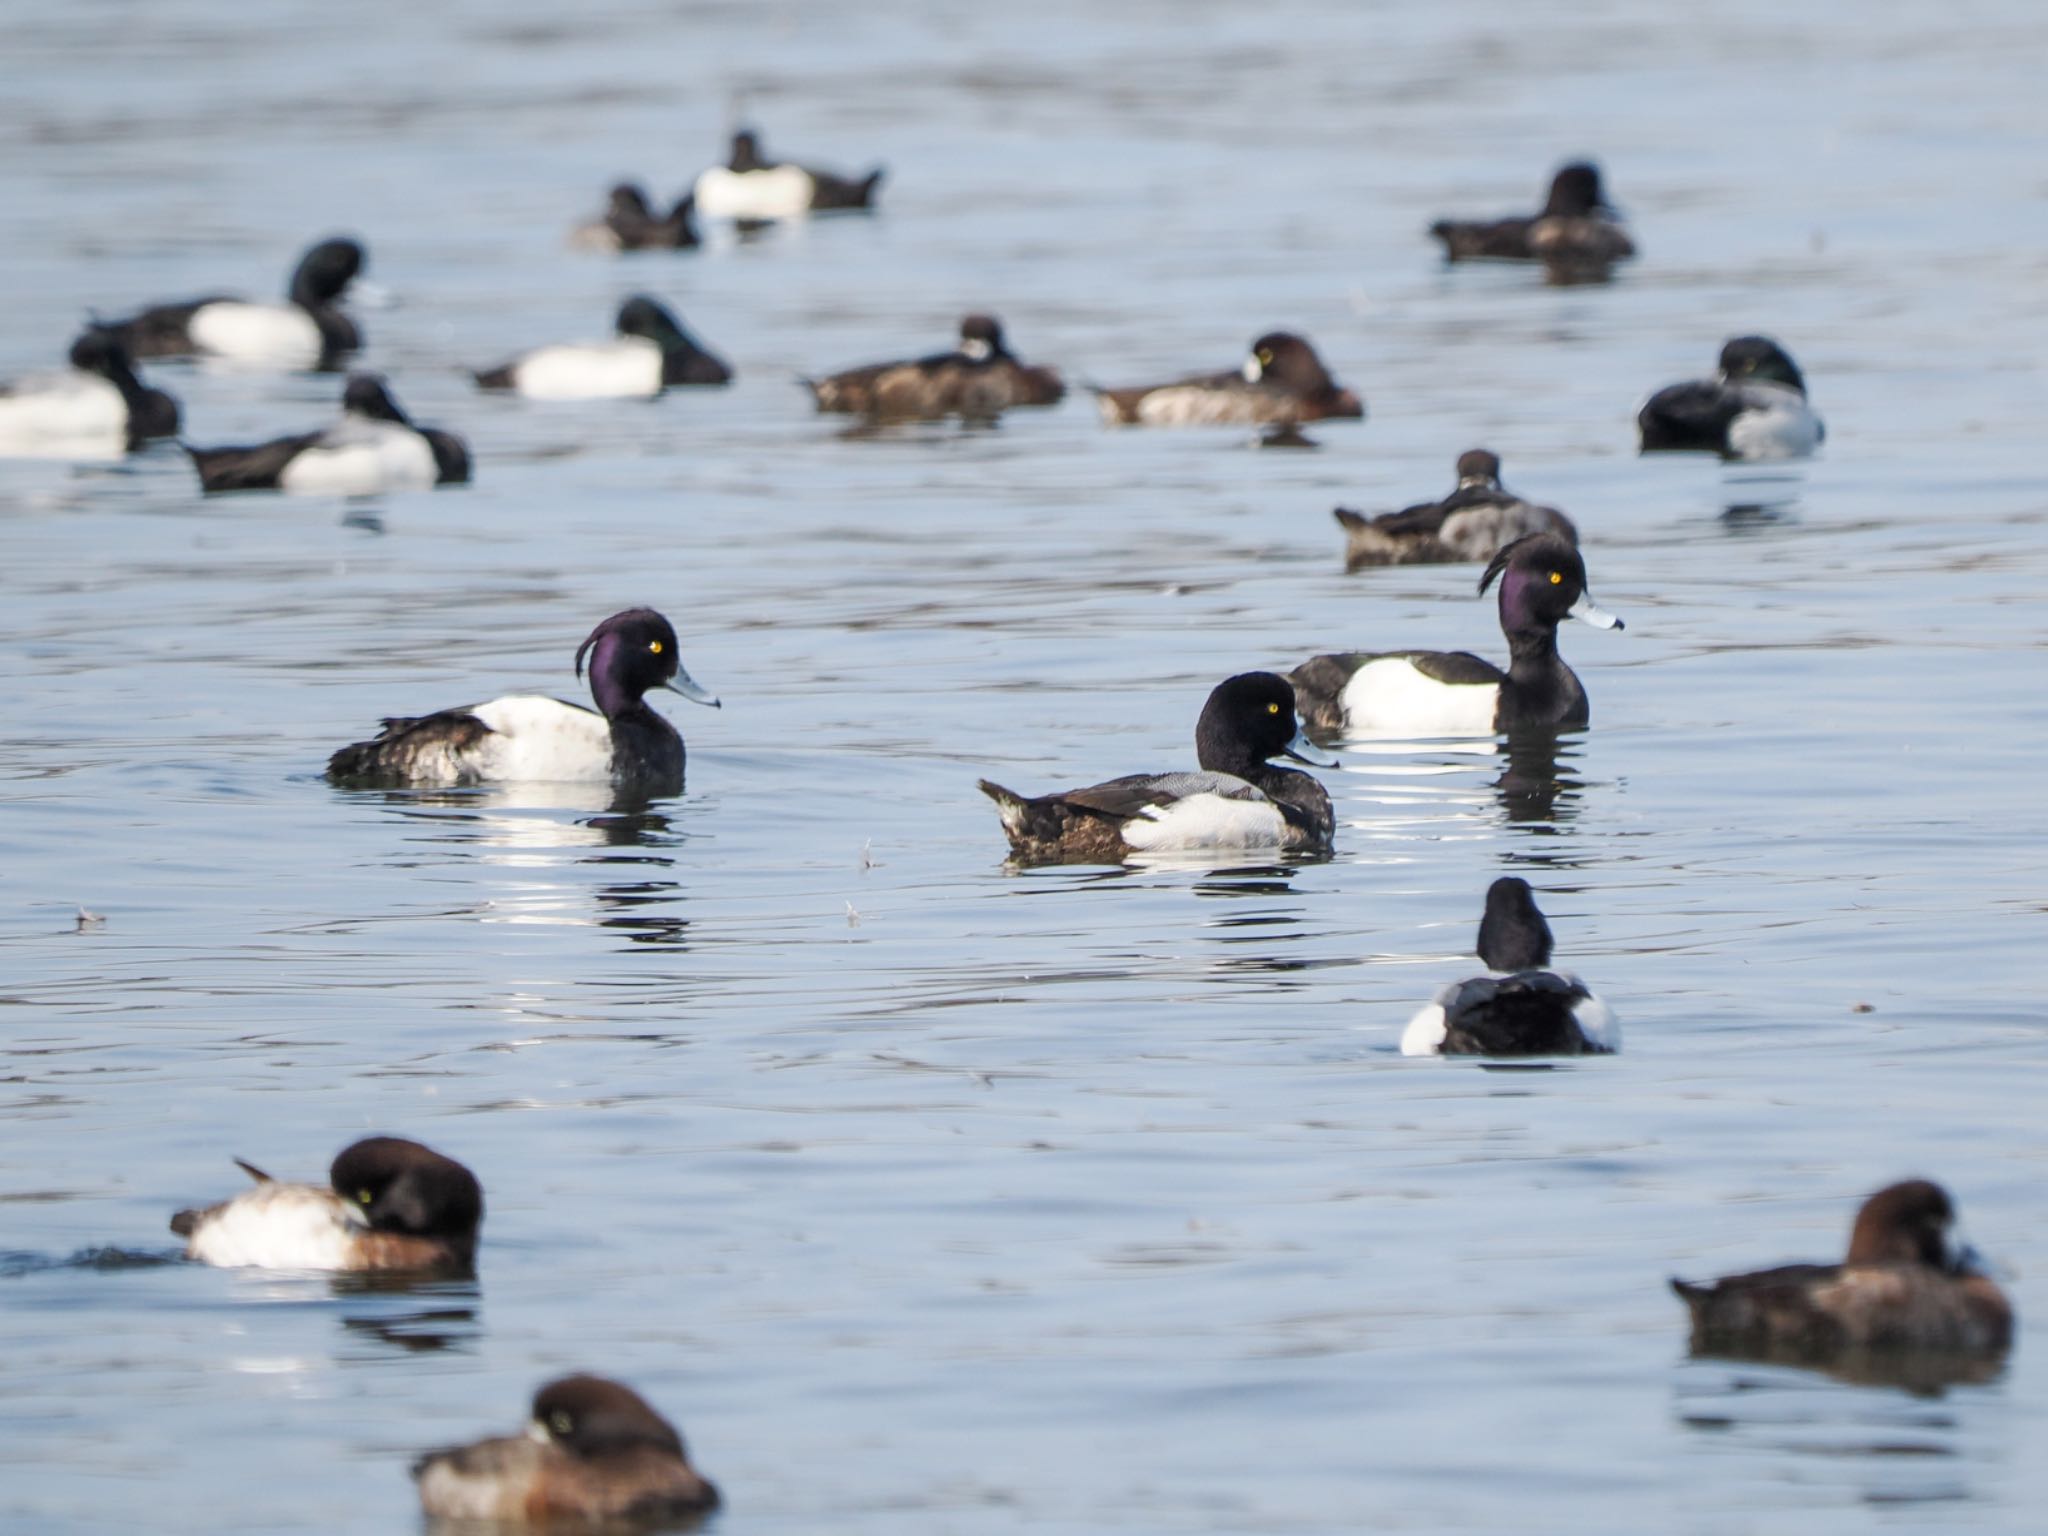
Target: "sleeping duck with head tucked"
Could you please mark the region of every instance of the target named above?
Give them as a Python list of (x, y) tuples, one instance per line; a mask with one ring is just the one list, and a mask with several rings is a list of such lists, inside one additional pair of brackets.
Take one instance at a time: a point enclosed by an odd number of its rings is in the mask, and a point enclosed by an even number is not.
[(1116, 863), (1140, 854), (1259, 851), (1327, 855), (1332, 847), (1334, 815), (1328, 793), (1314, 776), (1271, 763), (1280, 755), (1317, 766), (1336, 767), (1337, 760), (1305, 739), (1296, 720), (1292, 690), (1284, 677), (1256, 671), (1227, 679), (1211, 692), (1196, 726), (1198, 772), (1130, 775), (1084, 788), (1027, 798), (985, 779), (978, 786), (996, 803), (1016, 861), (1022, 863)]

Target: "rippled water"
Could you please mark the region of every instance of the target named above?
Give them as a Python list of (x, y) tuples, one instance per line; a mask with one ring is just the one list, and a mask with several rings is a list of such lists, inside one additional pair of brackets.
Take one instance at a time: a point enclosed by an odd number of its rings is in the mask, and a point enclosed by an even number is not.
[[(0, 373), (47, 365), (83, 312), (228, 287), (270, 293), (309, 238), (359, 230), (394, 306), (362, 312), (370, 352), (416, 415), (470, 435), (476, 486), (355, 505), (256, 496), (204, 502), (169, 447), (110, 468), (0, 463), (0, 719), (0, 1508), (11, 1531), (391, 1531), (415, 1519), (403, 1463), (418, 1448), (513, 1425), (537, 1380), (579, 1366), (626, 1376), (675, 1417), (729, 1498), (726, 1531), (897, 1530), (2034, 1530), (2048, 1387), (2026, 1324), (2048, 1312), (2041, 1203), (2044, 526), (2039, 446), (2048, 319), (2043, 26), (2035, 6), (1601, 8), (1080, 5), (262, 7), (156, 0), (18, 15), (1, 84)], [(1336, 860), (1297, 868), (1008, 871), (981, 774), (1030, 790), (1189, 761), (1194, 713), (1220, 675), (1348, 646), (1502, 647), (1469, 569), (1344, 574), (1331, 505), (1395, 506), (1447, 488), (1452, 457), (1483, 441), (1516, 487), (1579, 520), (1596, 593), (1630, 628), (1565, 636), (1597, 722), (1549, 765), (1439, 748), (1346, 751)], [(1976, 1241), (2011, 1269), (2024, 1343), (2000, 1379), (1928, 1399), (1769, 1368), (1690, 1361), (1666, 1278), (1835, 1252), (1862, 1193), (1915, 1171), (1948, 1181)], [(635, 600), (662, 606), (723, 712), (674, 707), (691, 747), (688, 795), (642, 808), (569, 793), (345, 794), (317, 770), (379, 717), (528, 685), (574, 693), (569, 657), (595, 618)], [(1105, 433), (1082, 398), (981, 431), (917, 429), (856, 441), (806, 412), (792, 375), (937, 346), (970, 306), (1001, 312), (1019, 352), (1099, 383), (1230, 363), (1261, 329), (1302, 328), (1372, 411), (1310, 453), (1252, 453), (1240, 433)], [(478, 1283), (385, 1292), (168, 1264), (170, 1211), (235, 1187), (234, 1154), (304, 1177), (366, 1130), (413, 1133), (474, 1166), (491, 1203)], [(1400, 1023), (1467, 959), (1485, 884), (1512, 869), (1536, 884), (1567, 958), (1617, 1006), (1628, 1053), (1542, 1072), (1400, 1059)], [(603, 261), (563, 243), (621, 173), (677, 189), (712, 155), (737, 100), (786, 154), (892, 168), (882, 212), (683, 256)], [(1831, 438), (1812, 465), (1762, 473), (1631, 453), (1633, 405), (1747, 329), (1779, 334), (1804, 366)], [(662, 294), (741, 375), (730, 392), (549, 409), (475, 396), (457, 366), (599, 332), (635, 289)], [(1434, 213), (1525, 205), (1557, 158), (1598, 152), (1647, 254), (1610, 289), (1551, 290), (1516, 270), (1441, 271), (1420, 231)], [(160, 368), (200, 442), (301, 429), (329, 413), (335, 381)]]

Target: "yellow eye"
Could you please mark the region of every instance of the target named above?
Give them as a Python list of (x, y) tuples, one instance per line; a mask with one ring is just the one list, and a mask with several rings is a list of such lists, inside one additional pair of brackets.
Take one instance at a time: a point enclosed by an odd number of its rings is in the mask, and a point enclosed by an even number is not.
[(1259, 360), (1263, 364), (1269, 365), (1273, 360), (1273, 352), (1269, 349), (1263, 348), (1258, 351), (1257, 355)]
[(360, 1203), (366, 1206), (373, 1203), (374, 1195), (370, 1189), (362, 1188), (357, 1191), (357, 1198)]
[(1550, 582), (1554, 585), (1561, 584), (1563, 579), (1561, 573), (1553, 571), (1549, 575)]
[(1277, 715), (1280, 711), (1280, 706), (1276, 701), (1268, 704), (1268, 712), (1272, 715)]
[(649, 643), (649, 649), (650, 653), (658, 655), (662, 653), (663, 649), (663, 642), (659, 640), (654, 640)]
[(549, 1426), (554, 1433), (560, 1436), (566, 1436), (572, 1433), (574, 1426), (573, 1415), (566, 1410), (557, 1409), (549, 1416)]

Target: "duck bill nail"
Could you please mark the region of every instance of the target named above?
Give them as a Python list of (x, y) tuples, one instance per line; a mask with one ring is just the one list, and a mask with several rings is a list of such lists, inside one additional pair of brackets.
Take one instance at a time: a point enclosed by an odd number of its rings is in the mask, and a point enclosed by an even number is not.
[(1568, 615), (1598, 629), (1620, 630), (1625, 628), (1624, 622), (1618, 617), (1600, 608), (1592, 602), (1589, 596), (1583, 593), (1568, 611)]
[(1332, 754), (1311, 742), (1302, 731), (1298, 731), (1283, 751), (1284, 755), (1309, 765), (1330, 768), (1340, 767), (1340, 763)]
[(716, 708), (723, 708), (719, 698), (694, 681), (686, 672), (679, 669), (670, 681), (661, 685), (665, 689), (697, 703)]

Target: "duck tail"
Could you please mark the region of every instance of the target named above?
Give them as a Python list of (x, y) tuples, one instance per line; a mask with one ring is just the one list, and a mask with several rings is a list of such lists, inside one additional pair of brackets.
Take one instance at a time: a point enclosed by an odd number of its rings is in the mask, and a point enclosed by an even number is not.
[(479, 388), (486, 390), (511, 390), (515, 388), (514, 367), (510, 363), (491, 369), (478, 371), (472, 370), (471, 375)]
[(170, 1219), (169, 1228), (175, 1235), (188, 1238), (193, 1234), (205, 1212), (197, 1209), (187, 1209), (176, 1212)]
[(995, 802), (1006, 833), (1014, 844), (1023, 835), (1027, 804), (1026, 798), (988, 779), (978, 780), (978, 789)]

